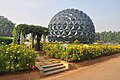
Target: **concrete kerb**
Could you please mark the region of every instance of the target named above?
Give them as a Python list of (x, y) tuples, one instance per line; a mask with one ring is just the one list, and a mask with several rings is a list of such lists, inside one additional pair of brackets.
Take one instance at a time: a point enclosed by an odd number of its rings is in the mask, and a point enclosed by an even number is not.
[(71, 68), (70, 63), (69, 63), (65, 61), (61, 61), (63, 60), (59, 61), (66, 67), (66, 69), (70, 70)]

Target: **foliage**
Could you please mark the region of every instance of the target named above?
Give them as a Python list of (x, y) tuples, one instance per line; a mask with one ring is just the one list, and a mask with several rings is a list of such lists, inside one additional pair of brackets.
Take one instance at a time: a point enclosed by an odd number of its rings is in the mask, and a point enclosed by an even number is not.
[(63, 45), (59, 44), (53, 44), (55, 45), (48, 44), (47, 46), (46, 44), (45, 51), (46, 49), (46, 54), (51, 57), (58, 58), (59, 58), (63, 55), (60, 54), (63, 54), (61, 53), (65, 51), (65, 47)]
[[(33, 33), (35, 34), (40, 33), (44, 33), (44, 30), (47, 30), (47, 28), (41, 26), (31, 25), (24, 24), (20, 24), (16, 26), (13, 30), (13, 35), (14, 37), (18, 37), (20, 34), (22, 32), (24, 36), (24, 38), (26, 34)], [(17, 35), (16, 36), (16, 34), (17, 34)]]
[(0, 45), (3, 41), (5, 44), (9, 44), (12, 43), (13, 39), (9, 37), (0, 37)]
[(110, 32), (103, 31), (105, 32), (98, 32), (97, 31), (95, 40), (97, 41), (101, 41), (113, 43), (119, 43), (120, 45), (120, 31), (117, 32), (113, 31), (115, 32), (109, 31)]
[(40, 41), (43, 34), (45, 34), (46, 36), (47, 32), (47, 28), (40, 26), (30, 25), (24, 24), (21, 24), (17, 25), (14, 29), (12, 33), (13, 33), (14, 38), (13, 43), (18, 43), (19, 45), (20, 41), (20, 37), (21, 31), (24, 37), (25, 37), (26, 34), (32, 33), (32, 43), (34, 43), (34, 38), (36, 34), (37, 36), (37, 49), (39, 52), (40, 48)]
[[(40, 50), (43, 50), (43, 44), (44, 43), (40, 42)], [(37, 50), (37, 42), (34, 42), (34, 49)]]
[(80, 41), (76, 40), (75, 39), (74, 44), (79, 44), (79, 42)]
[(36, 65), (35, 64), (35, 60), (34, 59), (36, 55), (34, 51), (28, 48), (25, 47), (27, 46), (21, 45), (7, 45), (3, 44), (5, 45), (0, 47), (2, 47), (2, 49), (0, 49), (0, 73), (11, 72), (19, 71), (28, 70), (32, 68), (32, 66)]
[(3, 16), (0, 16), (0, 36), (12, 36), (12, 29), (13, 29), (15, 24)]
[(12, 32), (13, 38), (13, 43), (17, 43), (18, 37), (19, 39), (19, 34), (16, 29), (15, 27)]
[[(47, 29), (47, 28), (40, 26), (34, 25), (20, 24), (15, 27), (16, 30), (19, 34), (19, 36), (22, 30), (24, 36), (26, 35), (24, 34), (35, 33), (33, 34), (39, 33), (43, 33), (45, 29), (46, 31)], [(14, 33), (13, 32), (13, 34), (14, 34)]]
[(56, 45), (50, 44), (48, 45), (47, 45), (45, 49), (46, 49), (46, 54), (51, 57), (56, 58), (60, 58), (67, 61), (71, 62), (75, 61), (79, 61), (88, 60), (103, 56), (112, 54), (120, 52), (120, 46), (105, 45), (104, 44), (102, 45), (85, 45), (87, 44), (82, 45), (78, 45), (72, 44), (68, 45), (66, 49), (65, 49), (63, 45), (55, 44)]

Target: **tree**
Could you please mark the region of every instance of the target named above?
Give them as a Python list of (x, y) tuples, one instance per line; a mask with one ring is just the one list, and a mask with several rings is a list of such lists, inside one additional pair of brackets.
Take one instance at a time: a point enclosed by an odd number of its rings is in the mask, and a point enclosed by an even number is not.
[(12, 31), (14, 27), (15, 24), (3, 16), (0, 16), (0, 36), (12, 36)]
[(110, 32), (103, 31), (105, 32), (97, 32), (95, 37), (95, 41), (101, 41), (113, 43), (120, 43), (120, 31), (117, 32), (113, 31), (115, 32), (109, 31)]

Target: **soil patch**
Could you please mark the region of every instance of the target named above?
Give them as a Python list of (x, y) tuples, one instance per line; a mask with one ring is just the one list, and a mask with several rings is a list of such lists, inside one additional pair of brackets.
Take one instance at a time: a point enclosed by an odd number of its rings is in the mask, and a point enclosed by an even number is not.
[(35, 80), (40, 78), (39, 71), (40, 70), (33, 70), (31, 71), (25, 71), (12, 73), (8, 73), (3, 75), (0, 75), (0, 80)]

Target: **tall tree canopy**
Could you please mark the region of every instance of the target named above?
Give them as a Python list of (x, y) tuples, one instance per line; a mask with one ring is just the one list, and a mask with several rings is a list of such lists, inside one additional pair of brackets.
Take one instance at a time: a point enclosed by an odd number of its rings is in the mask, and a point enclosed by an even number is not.
[(0, 36), (12, 36), (12, 31), (14, 27), (15, 24), (3, 16), (0, 16)]

